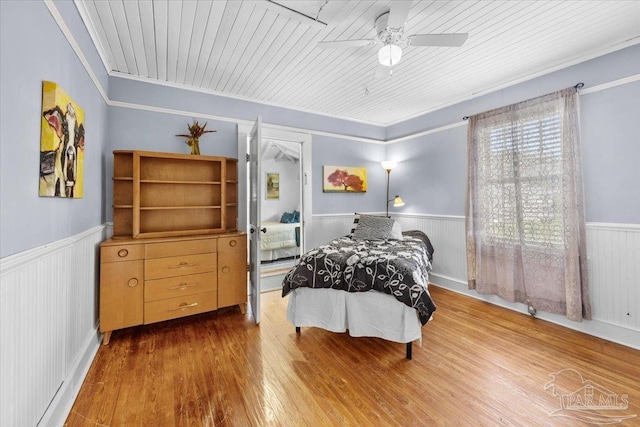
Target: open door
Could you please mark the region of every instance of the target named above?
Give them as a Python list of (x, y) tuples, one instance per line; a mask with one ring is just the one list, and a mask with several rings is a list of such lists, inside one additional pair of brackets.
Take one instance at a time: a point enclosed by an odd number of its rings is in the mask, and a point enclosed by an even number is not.
[(262, 124), (261, 118), (259, 115), (250, 134), (249, 151), (250, 173), (249, 198), (249, 233), (250, 243), (249, 247), (250, 259), (250, 303), (253, 316), (256, 324), (260, 324), (260, 295), (261, 291), (260, 280), (260, 243), (262, 230), (260, 210), (261, 167), (260, 160), (261, 156)]

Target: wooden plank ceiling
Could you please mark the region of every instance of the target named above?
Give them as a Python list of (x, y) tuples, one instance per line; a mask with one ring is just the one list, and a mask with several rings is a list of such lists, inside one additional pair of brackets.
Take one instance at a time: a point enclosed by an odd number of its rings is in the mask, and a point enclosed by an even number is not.
[(447, 1), (440, 0), (414, 1), (404, 27), (404, 35), (430, 33), (469, 33), (469, 38), (462, 47), (405, 47), (399, 64), (394, 67), (392, 76), (376, 77), (378, 45), (337, 49), (317, 48), (318, 41), (374, 38), (376, 18), (390, 8), (390, 1), (355, 1), (333, 0), (295, 1), (241, 0), (76, 0), (76, 4), (97, 47), (107, 70), (114, 75), (127, 75), (260, 102), (381, 125), (389, 125), (497, 88), (640, 42), (640, 1), (511, 0)]

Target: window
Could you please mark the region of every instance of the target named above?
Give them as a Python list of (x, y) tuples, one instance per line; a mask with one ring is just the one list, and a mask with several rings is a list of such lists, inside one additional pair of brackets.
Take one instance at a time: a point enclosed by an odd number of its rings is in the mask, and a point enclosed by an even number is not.
[(489, 239), (509, 240), (514, 242), (521, 240), (529, 244), (562, 244), (562, 168), (561, 117), (558, 112), (548, 111), (539, 118), (528, 118), (521, 122), (499, 122), (483, 131), (487, 133), (486, 144), (480, 148), (479, 180), (484, 184), (480, 187), (479, 197), (486, 214), (486, 220), (483, 225)]
[(530, 304), (544, 311), (566, 314), (571, 321), (590, 317), (584, 224), (579, 139), (578, 102), (575, 87), (554, 93), (473, 116), (469, 119), (468, 140), (468, 176), (466, 218), (467, 263), (469, 288), (485, 294), (495, 294), (509, 301)]

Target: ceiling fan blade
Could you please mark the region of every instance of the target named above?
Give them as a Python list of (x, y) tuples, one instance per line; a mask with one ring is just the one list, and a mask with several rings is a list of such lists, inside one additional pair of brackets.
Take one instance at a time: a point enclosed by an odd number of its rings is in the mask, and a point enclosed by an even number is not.
[(383, 65), (378, 62), (375, 75), (376, 78), (385, 77), (391, 75), (391, 73), (392, 67), (390, 67)]
[(369, 39), (359, 39), (355, 40), (346, 40), (324, 41), (318, 42), (317, 46), (320, 48), (330, 49), (333, 48), (341, 48), (358, 47), (367, 46), (375, 44), (375, 40)]
[(404, 27), (407, 18), (412, 5), (413, 1), (392, 1), (391, 4), (390, 11), (387, 24), (389, 28), (393, 28), (396, 29)]
[(464, 44), (468, 37), (468, 33), (444, 33), (442, 34), (418, 34), (409, 36), (407, 40), (409, 46), (433, 46), (454, 47), (458, 47)]

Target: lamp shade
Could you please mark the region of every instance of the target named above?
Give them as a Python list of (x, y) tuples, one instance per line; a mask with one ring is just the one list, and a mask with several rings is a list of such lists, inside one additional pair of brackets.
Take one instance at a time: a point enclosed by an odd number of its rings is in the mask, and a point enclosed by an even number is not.
[(388, 66), (392, 66), (396, 64), (400, 61), (402, 53), (402, 49), (398, 46), (393, 44), (388, 44), (382, 47), (381, 47), (378, 53), (378, 58), (381, 65)]
[(390, 170), (394, 169), (397, 164), (397, 162), (391, 161), (382, 161), (381, 163), (382, 167), (386, 170)]
[(395, 207), (399, 207), (404, 206), (405, 203), (403, 201), (399, 195), (396, 195), (394, 198), (394, 202), (393, 206)]

